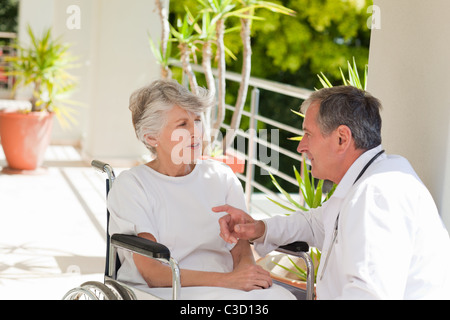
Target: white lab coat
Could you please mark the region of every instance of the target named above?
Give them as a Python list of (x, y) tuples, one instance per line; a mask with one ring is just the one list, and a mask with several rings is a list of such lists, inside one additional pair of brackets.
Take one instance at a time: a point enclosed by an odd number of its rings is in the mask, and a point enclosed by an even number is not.
[[(372, 163), (362, 177), (353, 185), (356, 178), (362, 169), (377, 152), (381, 151), (381, 145), (366, 152), (355, 161), (342, 179), (331, 198), (319, 208), (286, 216), (277, 216), (264, 221), (267, 227), (265, 237), (256, 242), (255, 247), (258, 253), (263, 256), (281, 245), (296, 241), (305, 241), (323, 251), (317, 277), (317, 299), (450, 299), (450, 241), (448, 233), (442, 223), (431, 195), (415, 173), (408, 161), (402, 157), (383, 154)], [(336, 218), (340, 211), (337, 239), (330, 253), (327, 253), (332, 241)], [(324, 264), (328, 254), (328, 265), (324, 271)]]

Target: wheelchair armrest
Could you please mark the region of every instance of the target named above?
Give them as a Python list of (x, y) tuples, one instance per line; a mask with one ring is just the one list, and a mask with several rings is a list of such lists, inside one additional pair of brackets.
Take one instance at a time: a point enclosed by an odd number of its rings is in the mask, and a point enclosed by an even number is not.
[(309, 250), (309, 245), (305, 242), (297, 241), (287, 245), (281, 246), (275, 251), (277, 251), (289, 254), (296, 255), (296, 253), (303, 252), (308, 252)]
[[(113, 234), (110, 239), (110, 242), (113, 247), (114, 257), (116, 248), (122, 248), (144, 256), (159, 260), (163, 260), (170, 265), (172, 272), (172, 284), (173, 292), (172, 296), (175, 301), (179, 299), (181, 287), (180, 272), (177, 262), (170, 255), (170, 250), (165, 246), (159, 243), (147, 239), (132, 235), (122, 234)], [(110, 269), (107, 275), (112, 275), (113, 279), (116, 279), (115, 263), (113, 262), (109, 267)]]
[(169, 249), (165, 246), (161, 244), (147, 239), (132, 235), (120, 234), (113, 234), (111, 237), (111, 244), (117, 247), (129, 250), (142, 255), (153, 258), (160, 259), (170, 260), (170, 253)]
[(311, 258), (308, 253), (309, 249), (309, 245), (305, 242), (298, 241), (293, 243), (286, 245), (278, 247), (276, 251), (291, 255), (293, 255), (303, 259), (306, 265), (307, 271), (307, 281), (306, 300), (314, 300), (314, 267), (313, 262)]

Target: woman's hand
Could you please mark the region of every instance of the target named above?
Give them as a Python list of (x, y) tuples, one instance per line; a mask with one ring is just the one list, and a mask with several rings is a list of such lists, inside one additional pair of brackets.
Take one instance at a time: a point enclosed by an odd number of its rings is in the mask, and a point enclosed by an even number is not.
[(268, 271), (264, 270), (261, 266), (253, 264), (241, 264), (231, 272), (224, 275), (225, 279), (224, 287), (242, 290), (247, 291), (258, 289), (264, 289), (269, 288), (272, 284), (272, 280)]
[(270, 287), (273, 284), (269, 272), (265, 270), (260, 266), (256, 265), (251, 247), (248, 241), (241, 239), (230, 251), (233, 258), (233, 271), (229, 273), (224, 274), (223, 277), (224, 282), (222, 286), (246, 291), (250, 291), (256, 289), (262, 289)]

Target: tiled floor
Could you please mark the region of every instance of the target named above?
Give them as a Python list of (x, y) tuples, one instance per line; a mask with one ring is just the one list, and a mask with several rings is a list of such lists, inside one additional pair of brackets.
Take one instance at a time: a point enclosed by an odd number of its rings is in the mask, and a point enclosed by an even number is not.
[[(0, 299), (61, 299), (66, 292), (85, 281), (92, 280), (102, 281), (103, 277), (105, 249), (105, 177), (83, 162), (74, 148), (66, 146), (51, 146), (47, 152), (44, 164), (48, 169), (44, 175), (12, 175), (0, 174)], [(6, 165), (3, 155), (0, 151), (0, 167)]]

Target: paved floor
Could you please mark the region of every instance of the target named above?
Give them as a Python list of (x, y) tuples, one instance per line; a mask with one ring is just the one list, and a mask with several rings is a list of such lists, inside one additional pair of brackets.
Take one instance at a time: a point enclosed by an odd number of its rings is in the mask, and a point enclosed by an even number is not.
[[(0, 299), (61, 299), (66, 292), (86, 281), (94, 280), (102, 281), (103, 277), (105, 249), (105, 227), (106, 223), (105, 206), (105, 177), (84, 163), (74, 148), (66, 146), (51, 146), (47, 152), (44, 164), (48, 169), (46, 173), (39, 175), (9, 175), (0, 173)], [(7, 166), (0, 147), (0, 167)]]

